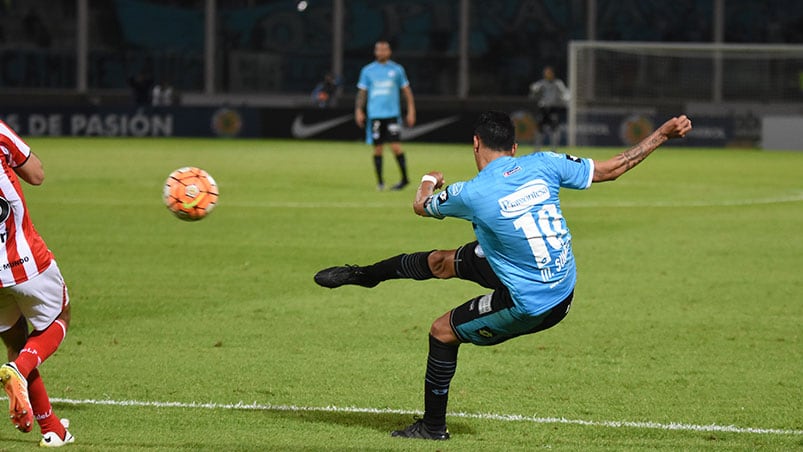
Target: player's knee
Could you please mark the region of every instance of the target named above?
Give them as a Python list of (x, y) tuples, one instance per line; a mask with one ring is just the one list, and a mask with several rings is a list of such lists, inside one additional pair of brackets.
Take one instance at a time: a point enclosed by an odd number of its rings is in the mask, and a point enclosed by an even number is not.
[(434, 337), (440, 340), (445, 336), (447, 332), (447, 327), (450, 331), (451, 327), (448, 324), (444, 325), (444, 322), (441, 321), (442, 317), (433, 322), (429, 333)]
[(446, 344), (451, 344), (460, 343), (451, 326), (450, 321), (451, 312), (447, 312), (432, 323), (430, 330), (430, 335), (442, 342)]
[(435, 277), (442, 279), (447, 279), (455, 276), (454, 265), (454, 250), (444, 251), (437, 250), (429, 254), (428, 259), (428, 264), (431, 271)]

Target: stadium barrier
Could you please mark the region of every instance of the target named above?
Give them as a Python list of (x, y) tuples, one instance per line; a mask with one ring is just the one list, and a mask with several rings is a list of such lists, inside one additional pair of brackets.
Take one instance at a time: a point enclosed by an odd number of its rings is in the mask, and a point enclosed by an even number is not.
[(800, 139), (799, 131), (803, 129), (803, 115), (797, 115), (793, 116), (766, 116), (762, 118), (762, 149), (769, 150), (792, 150), (803, 151), (803, 143)]
[[(362, 141), (365, 133), (355, 125), (352, 108), (320, 109), (316, 108), (218, 107), (53, 107), (35, 106), (31, 107), (6, 107), (0, 117), (24, 136), (188, 137), (266, 138), (339, 140)], [(578, 117), (577, 134), (586, 137), (581, 142), (595, 146), (627, 146), (637, 142), (675, 112), (597, 109)], [(416, 126), (403, 129), (403, 141), (456, 143), (466, 143), (470, 141), (474, 122), (481, 110), (477, 109), (452, 110), (418, 110)], [(735, 133), (734, 118), (726, 116), (694, 117), (695, 130), (685, 140), (670, 143), (676, 145), (716, 147), (732, 145)], [(533, 111), (523, 108), (510, 111), (516, 125), (518, 140), (521, 146), (527, 147), (533, 142), (536, 125)], [(560, 145), (565, 145), (565, 132)]]

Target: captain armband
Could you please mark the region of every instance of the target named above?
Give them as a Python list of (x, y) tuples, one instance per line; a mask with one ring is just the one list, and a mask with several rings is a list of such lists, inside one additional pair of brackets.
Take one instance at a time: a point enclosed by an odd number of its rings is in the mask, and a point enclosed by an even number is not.
[(434, 195), (430, 195), (424, 200), (423, 207), (427, 212), (431, 214), (431, 205)]
[(432, 194), (425, 199), (423, 203), (423, 207), (428, 216), (434, 218), (439, 219), (443, 219), (444, 217), (440, 212), (438, 208), (438, 204), (433, 202), (436, 195)]

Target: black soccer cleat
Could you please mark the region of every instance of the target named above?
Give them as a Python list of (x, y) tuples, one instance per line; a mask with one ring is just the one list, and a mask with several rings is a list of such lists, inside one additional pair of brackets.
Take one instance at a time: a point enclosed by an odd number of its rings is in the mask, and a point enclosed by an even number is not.
[(425, 424), (423, 419), (417, 419), (414, 423), (403, 430), (396, 430), (391, 432), (391, 437), (397, 437), (434, 440), (447, 440), (451, 437), (445, 425), (442, 429), (438, 429), (430, 427)]
[(399, 191), (406, 187), (409, 183), (409, 181), (407, 180), (402, 180), (396, 184), (391, 187), (392, 192), (393, 191)]
[(319, 271), (314, 277), (315, 282), (322, 287), (335, 288), (345, 285), (357, 285), (369, 288), (376, 286), (378, 282), (369, 279), (365, 272), (364, 268), (355, 265), (340, 266), (332, 267)]

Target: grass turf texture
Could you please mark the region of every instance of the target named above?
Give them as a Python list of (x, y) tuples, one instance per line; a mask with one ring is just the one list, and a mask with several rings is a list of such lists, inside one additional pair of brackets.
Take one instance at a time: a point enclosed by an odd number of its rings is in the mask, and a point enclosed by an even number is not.
[[(369, 149), (365, 144), (300, 141), (157, 139), (36, 139), (28, 140), (45, 164), (47, 179), (42, 187), (25, 187), (33, 220), (55, 254), (71, 290), (74, 322), (62, 347), (41, 369), (58, 414), (73, 420), (74, 450), (470, 450), (691, 450), (711, 448), (789, 450), (803, 447), (801, 434), (678, 430), (449, 417), (451, 441), (438, 443), (390, 438), (387, 432), (413, 422), (408, 411), (421, 410), (428, 328), (433, 318), (485, 290), (465, 281), (391, 281), (374, 288), (322, 289), (311, 278), (320, 268), (348, 263), (366, 264), (403, 252), (455, 247), (474, 238), (469, 223), (454, 219), (440, 221), (416, 217), (410, 209), (415, 188), (377, 194)], [(596, 185), (584, 193), (564, 189), (562, 207), (571, 230), (580, 275), (572, 313), (554, 329), (489, 348), (462, 346), (449, 411), (600, 422), (622, 421), (803, 431), (801, 376), (803, 372), (801, 257), (803, 253), (803, 153), (664, 148), (616, 182)], [(212, 216), (194, 224), (175, 219), (160, 202), (162, 183), (171, 171), (186, 164), (204, 168), (216, 178), (222, 195)], [(467, 179), (476, 174), (470, 147), (406, 143), (412, 180), (431, 169), (443, 170), (448, 181)], [(69, 402), (85, 399), (123, 401), (374, 408), (380, 412), (99, 405)], [(9, 423), (0, 427), (1, 450), (30, 450), (40, 435), (17, 433)], [(603, 160), (619, 149), (581, 149), (573, 153)], [(395, 183), (398, 172), (388, 150), (385, 160), (386, 183)]]

